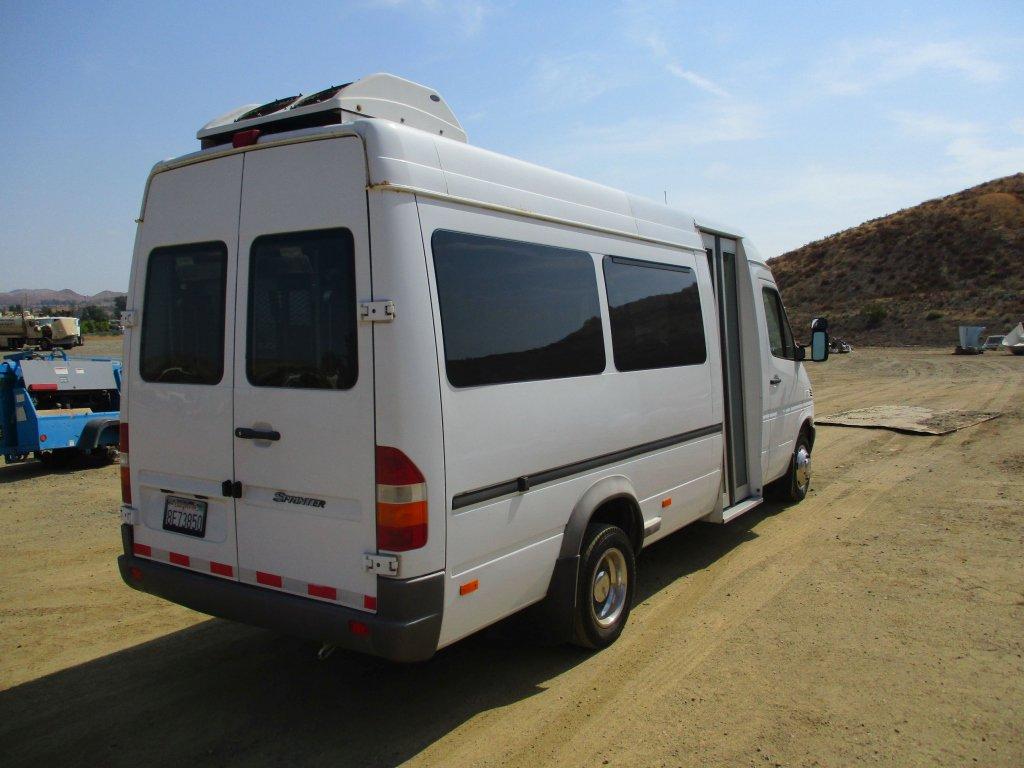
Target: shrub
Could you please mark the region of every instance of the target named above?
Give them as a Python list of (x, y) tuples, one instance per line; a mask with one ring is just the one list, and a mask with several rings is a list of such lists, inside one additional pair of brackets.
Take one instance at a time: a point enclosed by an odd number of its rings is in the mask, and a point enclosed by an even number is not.
[(926, 320), (931, 321), (937, 320), (943, 318), (943, 312), (933, 309), (928, 311), (925, 317)]
[(878, 304), (867, 304), (859, 311), (859, 316), (864, 327), (869, 329), (878, 327), (887, 316), (888, 313), (884, 307)]

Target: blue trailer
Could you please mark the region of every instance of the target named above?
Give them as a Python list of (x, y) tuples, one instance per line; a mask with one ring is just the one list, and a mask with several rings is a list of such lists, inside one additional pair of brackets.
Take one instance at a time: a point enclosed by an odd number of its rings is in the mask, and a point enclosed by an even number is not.
[(48, 464), (63, 465), (82, 453), (100, 452), (112, 458), (118, 444), (121, 374), (121, 363), (111, 358), (69, 358), (62, 350), (46, 354), (28, 351), (4, 356), (0, 365), (0, 446), (6, 463), (22, 462), (33, 456)]

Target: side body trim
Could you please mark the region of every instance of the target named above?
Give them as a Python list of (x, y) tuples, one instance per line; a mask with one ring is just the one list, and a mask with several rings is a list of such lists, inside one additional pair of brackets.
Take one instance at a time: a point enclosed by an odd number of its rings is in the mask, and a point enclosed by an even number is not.
[(550, 482), (608, 465), (618, 463), (641, 455), (720, 433), (723, 425), (718, 423), (709, 426), (608, 453), (569, 464), (497, 483), (486, 487), (458, 494), (453, 497), (451, 508), (455, 510), (510, 494), (525, 492), (537, 485)]

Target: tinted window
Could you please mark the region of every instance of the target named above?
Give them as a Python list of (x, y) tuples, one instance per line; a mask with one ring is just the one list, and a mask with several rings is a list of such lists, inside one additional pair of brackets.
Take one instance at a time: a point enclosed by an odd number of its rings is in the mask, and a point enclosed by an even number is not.
[(704, 330), (698, 288), (694, 271), (686, 267), (656, 264), (607, 256), (603, 262), (608, 297), (615, 366), (620, 371), (660, 368), (704, 363), (706, 357)]
[(190, 245), (159, 248), (152, 251), (148, 261), (143, 309), (140, 358), (140, 374), (144, 380), (152, 382), (199, 384), (217, 384), (223, 374), (227, 250), (223, 242)]
[(795, 359), (795, 345), (787, 317), (779, 294), (775, 289), (763, 288), (763, 300), (770, 348), (773, 356), (788, 359)]
[(436, 231), (431, 239), (444, 341), (447, 375), (451, 384), (458, 387), (598, 374), (605, 369), (605, 354), (593, 257), (584, 252), (448, 231)]
[(354, 385), (358, 372), (354, 254), (353, 237), (347, 229), (263, 236), (256, 239), (251, 247), (248, 325), (247, 378), (256, 386), (326, 389), (348, 389)]

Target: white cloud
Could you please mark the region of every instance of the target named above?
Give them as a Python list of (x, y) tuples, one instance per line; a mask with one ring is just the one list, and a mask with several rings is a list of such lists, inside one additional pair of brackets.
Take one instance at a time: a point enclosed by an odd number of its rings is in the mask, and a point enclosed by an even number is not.
[(677, 161), (685, 148), (689, 147), (754, 140), (765, 135), (764, 116), (759, 108), (732, 101), (715, 102), (693, 118), (667, 119), (656, 117), (635, 118), (612, 124), (580, 126), (568, 135), (568, 141), (556, 149), (562, 165), (568, 160), (574, 164), (597, 163), (624, 156), (649, 155), (661, 157), (667, 164)]
[(621, 84), (622, 80), (612, 62), (595, 53), (584, 52), (557, 57), (543, 56), (536, 63), (533, 73), (533, 84), (537, 99), (542, 100), (544, 107), (587, 103)]
[(710, 80), (694, 72), (687, 70), (675, 63), (670, 63), (666, 65), (666, 69), (676, 77), (688, 82), (698, 88), (719, 97), (728, 97), (729, 94)]
[(406, 8), (436, 15), (445, 15), (453, 18), (458, 25), (461, 32), (467, 36), (473, 36), (479, 33), (483, 28), (486, 17), (490, 14), (493, 9), (490, 3), (480, 0), (367, 0), (367, 6), (392, 9)]
[[(914, 138), (939, 140), (943, 141), (943, 153), (951, 162), (937, 170), (967, 185), (1018, 172), (1024, 169), (1024, 145), (994, 146), (993, 141), (993, 127), (988, 124), (951, 118), (939, 115), (908, 112), (892, 113), (892, 119), (903, 132)], [(1019, 121), (1012, 121), (1007, 132), (999, 138), (1014, 140), (1014, 133), (1021, 133)]]
[(859, 95), (879, 86), (923, 74), (949, 74), (980, 84), (997, 82), (1004, 77), (1005, 67), (981, 53), (971, 43), (961, 40), (934, 41), (915, 44), (891, 39), (879, 39), (870, 41), (845, 42), (837, 46), (837, 52), (826, 60), (818, 70), (816, 78), (827, 92), (837, 95)]
[(729, 96), (726, 90), (708, 78), (692, 70), (686, 68), (671, 55), (671, 48), (660, 33), (650, 28), (652, 22), (643, 14), (634, 14), (629, 21), (633, 29), (632, 38), (648, 50), (659, 64), (673, 76), (686, 82), (701, 90), (718, 97), (725, 98)]
[(953, 161), (955, 168), (967, 178), (975, 180), (976, 183), (998, 177), (1020, 172), (1024, 169), (1024, 145), (1003, 147), (995, 147), (980, 138), (962, 137), (953, 140), (946, 146), (946, 154)]
[(940, 115), (899, 110), (892, 113), (891, 118), (904, 134), (914, 137), (936, 137), (965, 136), (978, 134), (984, 131), (984, 126), (976, 122), (952, 118)]

